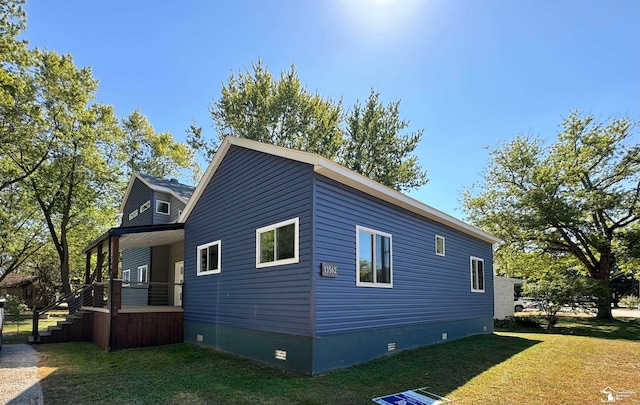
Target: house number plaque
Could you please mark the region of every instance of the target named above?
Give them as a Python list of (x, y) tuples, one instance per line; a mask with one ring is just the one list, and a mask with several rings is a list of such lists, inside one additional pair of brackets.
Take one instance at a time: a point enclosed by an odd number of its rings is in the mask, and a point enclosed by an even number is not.
[(338, 273), (338, 268), (336, 264), (332, 263), (323, 263), (325, 262), (321, 263), (321, 276), (324, 277), (329, 277), (333, 278), (337, 277)]

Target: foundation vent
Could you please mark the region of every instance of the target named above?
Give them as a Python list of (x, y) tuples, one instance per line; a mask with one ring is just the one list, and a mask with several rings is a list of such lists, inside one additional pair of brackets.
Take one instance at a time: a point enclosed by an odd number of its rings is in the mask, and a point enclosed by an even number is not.
[(203, 342), (203, 335), (201, 334), (197, 334), (197, 336), (196, 337), (198, 342)]
[(388, 351), (392, 351), (396, 350), (396, 342), (392, 342), (388, 343)]
[(275, 357), (276, 359), (286, 361), (287, 353), (285, 350), (277, 350), (276, 348), (275, 353)]
[(447, 340), (448, 338), (448, 334), (447, 332), (443, 332), (442, 335), (442, 340)]

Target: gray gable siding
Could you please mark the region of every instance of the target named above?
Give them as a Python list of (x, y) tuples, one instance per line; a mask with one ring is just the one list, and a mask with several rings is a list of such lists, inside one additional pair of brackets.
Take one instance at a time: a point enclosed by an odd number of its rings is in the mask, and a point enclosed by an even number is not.
[[(131, 281), (138, 281), (138, 267), (144, 265), (151, 266), (151, 248), (144, 247), (146, 248), (140, 248), (130, 249), (123, 251), (122, 256), (122, 262), (121, 266), (122, 270), (130, 270)], [(120, 273), (120, 278), (122, 278), (122, 273)]]
[[(492, 244), (484, 242), (320, 176), (316, 174), (315, 189), (315, 220), (316, 232), (314, 266), (315, 302), (316, 336), (357, 331), (490, 317), (493, 313)], [(393, 288), (356, 287), (356, 225), (392, 234)], [(484, 258), (485, 293), (471, 293), (470, 256)], [(330, 262), (338, 265), (338, 278), (324, 278), (319, 275), (320, 262)], [(435, 234), (445, 237), (446, 257), (435, 255)]]
[[(153, 210), (153, 218), (154, 224), (164, 224), (176, 222), (178, 218), (179, 211), (184, 209), (185, 204), (172, 195), (156, 191), (153, 194), (152, 208)], [(170, 203), (170, 210), (169, 215), (160, 214), (156, 212), (156, 200), (166, 201)]]
[(129, 214), (135, 210), (139, 210), (141, 205), (148, 201), (152, 201), (152, 190), (140, 180), (136, 178), (124, 206), (124, 210), (122, 214), (122, 227), (148, 225), (152, 224), (152, 220), (153, 205), (147, 210), (142, 213), (138, 213), (138, 216), (129, 221)]
[[(306, 164), (242, 148), (232, 147), (226, 155), (198, 201), (185, 224), (185, 276), (184, 321), (221, 325), (258, 330), (310, 336), (312, 332), (311, 318), (312, 206), (312, 184), (313, 168)], [(260, 268), (256, 268), (256, 229), (290, 219), (299, 217), (299, 263)], [(197, 246), (221, 239), (221, 274), (196, 276)]]

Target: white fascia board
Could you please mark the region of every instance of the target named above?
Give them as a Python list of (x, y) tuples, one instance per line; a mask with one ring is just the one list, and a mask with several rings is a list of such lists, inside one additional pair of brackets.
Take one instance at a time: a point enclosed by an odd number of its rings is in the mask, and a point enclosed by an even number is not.
[(287, 148), (236, 137), (227, 136), (223, 141), (185, 208), (178, 222), (185, 222), (197, 201), (208, 184), (232, 144), (241, 147), (309, 164), (314, 166), (314, 171), (319, 174), (410, 211), (492, 244), (502, 241), (500, 239), (447, 214), (366, 177), (317, 154)]

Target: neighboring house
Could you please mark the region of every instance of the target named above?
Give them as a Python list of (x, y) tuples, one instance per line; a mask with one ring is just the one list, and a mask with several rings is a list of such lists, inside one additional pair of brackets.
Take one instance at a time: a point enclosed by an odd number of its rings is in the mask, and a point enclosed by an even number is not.
[[(148, 283), (181, 283), (183, 271), (182, 265), (184, 250), (182, 239), (169, 245), (137, 248), (124, 250), (122, 254), (122, 278), (123, 282), (122, 301), (123, 305), (135, 306), (158, 305), (168, 305), (181, 306), (181, 292), (178, 288), (175, 292), (167, 294), (168, 285), (152, 284)], [(139, 173), (134, 173), (129, 183), (120, 208), (122, 216), (121, 228), (176, 223), (195, 188), (180, 183), (175, 179), (162, 179)]]
[[(122, 204), (123, 227), (113, 228), (87, 247), (87, 280), (92, 266), (91, 256), (97, 253), (97, 270), (106, 260), (111, 276), (108, 306), (104, 305), (102, 290), (94, 288), (90, 296), (95, 303), (84, 308), (92, 313), (93, 325), (84, 336), (107, 350), (184, 341), (205, 345), (236, 355), (312, 375), (363, 362), (401, 350), (493, 331), (494, 293), (492, 247), (499, 239), (444, 213), (367, 178), (318, 155), (233, 137), (226, 137), (178, 219), (174, 208), (188, 199), (164, 181), (137, 174), (132, 179)], [(127, 291), (140, 283), (141, 266), (148, 265), (148, 279), (180, 282), (170, 271), (184, 265), (184, 297), (155, 302), (150, 291), (146, 303), (157, 307), (144, 310), (144, 300), (137, 304)], [(171, 209), (166, 218), (158, 215), (156, 201), (170, 202)]]
[(517, 296), (516, 289), (520, 289), (525, 280), (515, 278), (511, 278), (494, 275), (494, 306), (495, 310), (494, 315), (494, 319), (503, 319), (514, 316), (514, 304)]
[(30, 308), (40, 308), (46, 305), (42, 297), (36, 284), (38, 277), (33, 275), (25, 275), (10, 273), (0, 283), (0, 297), (11, 295), (23, 299), (26, 305)]
[(185, 238), (185, 279), (184, 318), (185, 340), (312, 375), (366, 361), (392, 352), (493, 331), (493, 285), (492, 246), (498, 239), (457, 219), (382, 185), (318, 155), (237, 138), (228, 137), (224, 140), (186, 207), (183, 215)]

